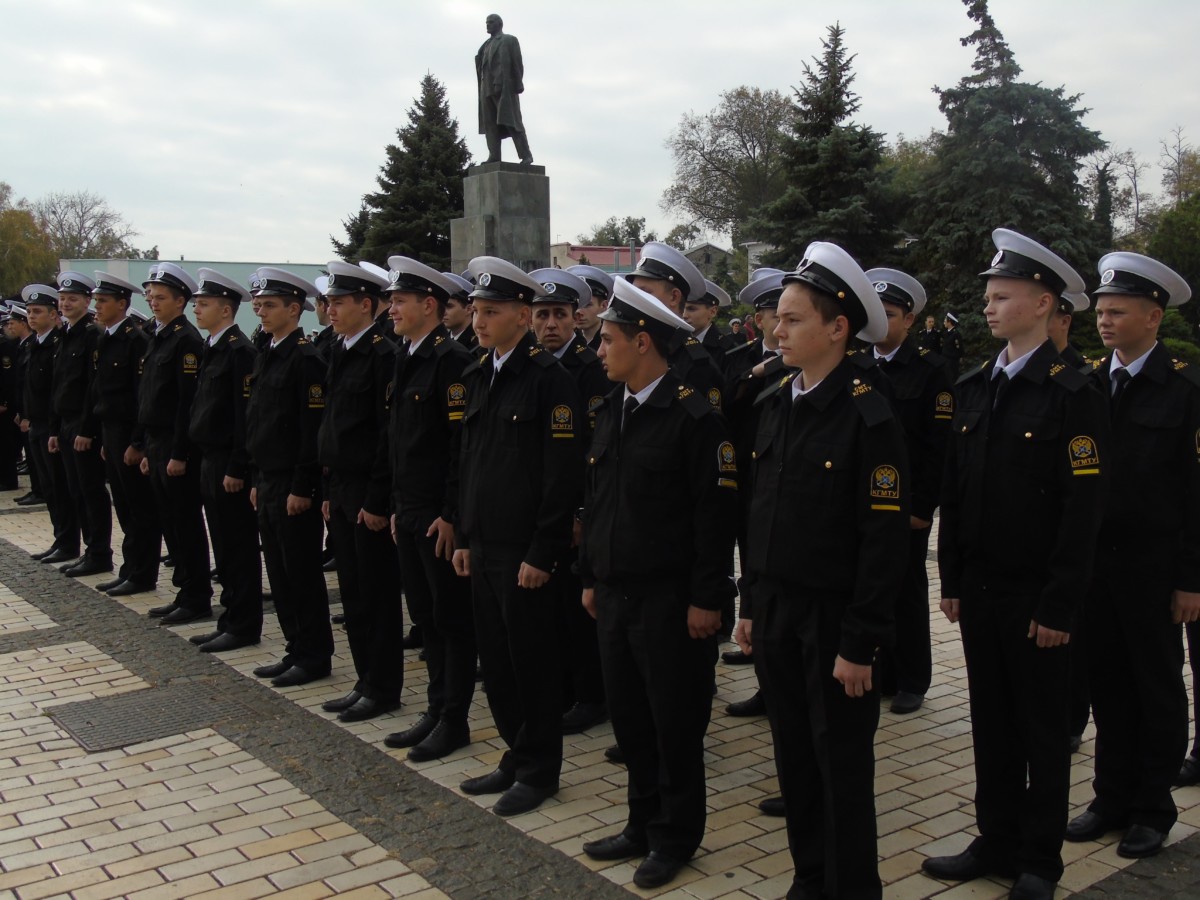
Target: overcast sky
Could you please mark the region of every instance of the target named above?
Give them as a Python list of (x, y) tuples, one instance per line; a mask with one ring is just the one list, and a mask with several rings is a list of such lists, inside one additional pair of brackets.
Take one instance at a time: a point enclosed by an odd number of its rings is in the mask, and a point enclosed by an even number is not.
[[(103, 196), (139, 230), (136, 246), (158, 245), (164, 258), (322, 262), (332, 257), (329, 233), (344, 237), (340, 223), (369, 189), (426, 71), (440, 79), (476, 162), (487, 155), (477, 124), (473, 57), (486, 36), (484, 17), (497, 11), (521, 42), (525, 63), (524, 119), (535, 159), (551, 178), (552, 238), (570, 240), (611, 215), (643, 215), (662, 235), (673, 223), (658, 206), (674, 170), (664, 143), (683, 112), (713, 109), (722, 91), (744, 84), (790, 91), (835, 16), (845, 28), (863, 104), (857, 118), (888, 135), (918, 136), (944, 126), (932, 85), (950, 86), (969, 71), (972, 55), (958, 40), (973, 29), (959, 0), (848, 0), (827, 4), (780, 0), (604, 3), (342, 0), (322, 3), (297, 0), (0, 0), (0, 178), (30, 200), (52, 191), (90, 190)], [(992, 0), (990, 9), (1028, 79), (1083, 95), (1088, 124), (1113, 144), (1157, 161), (1159, 140), (1178, 124), (1200, 145), (1199, 3), (1189, 0)], [(508, 140), (504, 158), (516, 159)]]

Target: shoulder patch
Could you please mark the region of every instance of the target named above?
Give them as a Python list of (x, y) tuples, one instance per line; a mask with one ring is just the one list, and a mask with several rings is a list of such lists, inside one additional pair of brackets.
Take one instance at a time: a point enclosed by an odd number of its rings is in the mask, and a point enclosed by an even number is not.
[(891, 501), (889, 502), (872, 502), (870, 508), (875, 511), (882, 511), (899, 512), (901, 508), (898, 502), (900, 498), (900, 479), (898, 470), (893, 465), (885, 464), (876, 467), (871, 474), (868, 492), (869, 498), (873, 501)]
[(550, 428), (552, 437), (558, 438), (562, 437), (569, 438), (574, 437), (573, 411), (569, 405), (561, 404), (552, 408)]
[(1072, 393), (1078, 391), (1089, 383), (1086, 375), (1074, 369), (1056, 362), (1050, 369), (1049, 376), (1051, 380)]
[(1080, 435), (1071, 439), (1069, 443), (1069, 460), (1073, 475), (1087, 475), (1100, 473), (1100, 461), (1096, 444), (1093, 438), (1087, 435)]
[(934, 418), (940, 420), (947, 420), (952, 418), (954, 410), (954, 398), (952, 392), (946, 391), (942, 391), (937, 394), (935, 399)]
[(182, 366), (184, 374), (195, 374), (198, 370), (198, 357), (193, 353), (185, 353), (182, 358)]
[(891, 406), (883, 396), (866, 384), (851, 385), (851, 398), (867, 426), (872, 427), (893, 418), (893, 412)]
[(445, 335), (438, 335), (433, 342), (433, 346), (437, 346), (441, 344), (445, 341)]
[(466, 390), (464, 384), (455, 382), (447, 388), (447, 406), (452, 407), (466, 406)]
[(699, 419), (714, 412), (714, 408), (707, 399), (686, 385), (680, 385), (677, 396), (678, 400), (687, 412), (695, 418)]
[(722, 397), (721, 392), (718, 388), (714, 387), (707, 392), (707, 399), (711, 406), (720, 410), (722, 402)]
[(371, 340), (372, 345), (378, 344), (384, 340), (384, 336), (377, 334), (372, 337), (372, 342)]
[(302, 337), (298, 339), (298, 345), (305, 345), (311, 343), (306, 337)]
[(183, 329), (183, 324), (176, 324), (173, 330), (173, 333), (179, 331)]
[(324, 399), (323, 384), (310, 384), (308, 391), (308, 409), (323, 409), (325, 405)]
[(248, 374), (243, 377), (243, 399), (249, 399), (251, 392), (251, 386), (254, 375)]
[(1176, 374), (1196, 386), (1200, 387), (1200, 373), (1195, 366), (1189, 364), (1185, 361), (1173, 359), (1171, 367)]
[(736, 453), (733, 445), (729, 440), (721, 443), (718, 449), (718, 470), (723, 473), (737, 473)]

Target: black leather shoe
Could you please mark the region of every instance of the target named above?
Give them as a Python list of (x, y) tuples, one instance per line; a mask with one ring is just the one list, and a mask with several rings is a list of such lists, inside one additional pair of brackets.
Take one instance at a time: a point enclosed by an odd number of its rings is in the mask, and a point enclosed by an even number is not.
[(142, 593), (151, 592), (157, 587), (153, 584), (138, 584), (128, 580), (124, 580), (119, 584), (105, 592), (108, 596), (113, 597), (127, 596)]
[(735, 717), (754, 717), (766, 715), (765, 701), (760, 690), (751, 697), (745, 700), (728, 704), (725, 711), (729, 715)]
[(79, 552), (66, 552), (62, 550), (56, 550), (48, 555), (41, 557), (40, 562), (47, 564), (71, 562), (79, 559)]
[(1087, 810), (1068, 822), (1064, 836), (1066, 841), (1075, 842), (1084, 842), (1097, 840), (1108, 832), (1119, 830), (1126, 826), (1124, 821), (1104, 818), (1095, 812)]
[(164, 567), (169, 568), (174, 568), (174, 561), (172, 556), (167, 555), (160, 558), (161, 563)]
[(220, 635), (200, 645), (200, 651), (206, 653), (219, 653), (256, 645), (260, 643), (260, 638), (252, 638), (248, 636), (241, 636), (230, 633), (221, 633)]
[(384, 701), (362, 696), (351, 706), (338, 714), (338, 720), (346, 723), (368, 720), (395, 710), (401, 706), (399, 699)]
[(673, 880), (684, 865), (686, 861), (675, 859), (656, 851), (651, 851), (637, 868), (634, 874), (634, 884), (643, 889), (653, 889), (666, 884)]
[(111, 580), (99, 583), (95, 585), (95, 589), (101, 592), (106, 592), (118, 586), (126, 580), (121, 577), (117, 577)]
[(420, 626), (412, 626), (407, 635), (402, 642), (403, 649), (419, 649), (424, 646), (423, 639), (423, 631)]
[(647, 843), (643, 840), (639, 841), (632, 839), (623, 833), (584, 843), (583, 850), (591, 859), (599, 861), (612, 861), (647, 855), (649, 851)]
[(591, 703), (579, 701), (574, 704), (564, 715), (562, 719), (562, 734), (567, 735), (582, 733), (607, 720), (609, 715), (605, 703)]
[(291, 668), (291, 663), (281, 661), (277, 663), (258, 667), (253, 670), (253, 674), (257, 677), (262, 678), (274, 678), (283, 674)]
[(73, 566), (62, 570), (64, 574), (70, 577), (81, 577), (113, 571), (114, 567), (110, 558), (107, 562), (100, 560), (89, 558), (85, 556), (80, 562)]
[(362, 694), (356, 690), (352, 690), (340, 698), (324, 702), (321, 707), (323, 711), (334, 713), (339, 713), (351, 707), (362, 698)]
[(335, 614), (331, 616), (331, 623), (335, 625), (345, 624), (345, 614)]
[(160, 625), (179, 625), (212, 618), (212, 609), (193, 609), (177, 606), (176, 609), (161, 618)]
[(25, 507), (45, 504), (46, 500), (40, 496), (32, 493), (14, 502), (20, 506)]
[(406, 730), (387, 735), (384, 740), (384, 745), (390, 748), (406, 748), (415, 747), (429, 736), (439, 722), (436, 718), (427, 711), (422, 713), (415, 723)]
[(330, 558), (322, 564), (322, 572), (336, 572), (336, 559)]
[(40, 561), (53, 554), (58, 550), (53, 546), (49, 548), (49, 549), (35, 553), (30, 554), (31, 559)]
[(498, 768), (487, 775), (464, 780), (460, 785), (461, 790), (468, 795), (482, 795), (498, 793), (502, 793), (512, 787), (515, 782), (515, 775)]
[(148, 611), (148, 615), (153, 618), (161, 618), (166, 616), (178, 609), (179, 608), (173, 601), (166, 605), (152, 608)]
[(410, 749), (407, 758), (414, 762), (422, 762), (442, 758), (471, 743), (470, 730), (466, 723), (452, 724), (444, 720), (439, 722), (430, 734), (418, 744)]
[(1080, 751), (1082, 743), (1082, 735), (1071, 735), (1069, 738), (1069, 750), (1072, 755)]
[(923, 704), (924, 699), (923, 695), (905, 691), (898, 691), (894, 697), (890, 706), (890, 711), (894, 714), (909, 714), (915, 712), (920, 709)]
[(1053, 900), (1055, 894), (1056, 882), (1028, 873), (1023, 873), (1017, 878), (1009, 895), (1010, 900)]
[(968, 849), (956, 855), (926, 858), (922, 863), (922, 871), (938, 879), (957, 881), (967, 881), (994, 874), (1004, 877), (1014, 877), (1015, 871), (992, 866)]
[(541, 788), (517, 782), (502, 794), (493, 807), (493, 811), (497, 816), (506, 817), (527, 813), (537, 808), (546, 800), (558, 792), (558, 785), (548, 788)]
[(626, 760), (624, 755), (619, 746), (614, 745), (604, 750), (604, 755), (607, 760), (615, 764), (621, 765), (625, 764)]
[(744, 653), (740, 650), (728, 651), (721, 654), (722, 661), (729, 665), (748, 665), (753, 664), (753, 657)]
[(1117, 854), (1123, 858), (1138, 859), (1157, 855), (1162, 849), (1168, 834), (1156, 830), (1146, 825), (1136, 824), (1129, 827), (1117, 848)]
[(775, 817), (785, 817), (785, 811), (784, 802), (782, 796), (768, 797), (761, 801), (758, 805), (759, 810), (765, 815)]
[(292, 665), (281, 674), (272, 679), (272, 684), (277, 687), (299, 686), (327, 677), (331, 673), (327, 671), (321, 672), (311, 672), (299, 666)]
[(188, 639), (191, 644), (198, 646), (205, 644), (217, 638), (224, 633), (220, 631), (214, 631), (208, 633), (192, 636)]
[(1174, 786), (1189, 786), (1200, 783), (1200, 758), (1193, 754), (1186, 757), (1174, 782)]

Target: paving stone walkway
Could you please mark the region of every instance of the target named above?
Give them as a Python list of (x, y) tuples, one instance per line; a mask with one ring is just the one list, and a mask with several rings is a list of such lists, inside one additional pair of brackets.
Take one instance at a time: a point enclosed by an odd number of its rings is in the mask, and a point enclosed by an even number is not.
[[(602, 757), (612, 738), (609, 725), (569, 739), (558, 797), (531, 814), (502, 821), (487, 810), (494, 798), (468, 798), (456, 789), (463, 778), (492, 770), (503, 750), (480, 693), (470, 714), (474, 744), (444, 760), (415, 765), (382, 746), (383, 735), (407, 727), (424, 708), (425, 673), (413, 650), (406, 654), (404, 705), (397, 714), (346, 726), (319, 709), (322, 702), (350, 690), (355, 677), (343, 634), (336, 630), (338, 649), (331, 678), (302, 687), (276, 690), (252, 676), (253, 667), (277, 660), (283, 642), (269, 606), (262, 644), (217, 657), (198, 653), (185, 638), (212, 629), (212, 621), (173, 628), (159, 627), (144, 612), (170, 598), (169, 576), (157, 593), (111, 600), (91, 588), (105, 576), (71, 580), (27, 557), (52, 541), (45, 508), (13, 509), (14, 493), (0, 493), (0, 898), (215, 897), (565, 897), (780, 898), (786, 894), (792, 871), (782, 821), (760, 815), (756, 803), (778, 791), (767, 721), (728, 717), (725, 706), (754, 692), (752, 668), (718, 666), (718, 689), (707, 745), (709, 818), (702, 849), (676, 882), (656, 893), (633, 887), (634, 863), (595, 863), (582, 855), (583, 842), (619, 830), (624, 818), (625, 771)], [(955, 887), (920, 874), (921, 859), (962, 849), (974, 836), (973, 767), (961, 642), (934, 608), (934, 685), (920, 714), (901, 718), (884, 710), (876, 742), (880, 867), (887, 898), (1006, 897), (1011, 883), (991, 879)], [(1200, 896), (1200, 787), (1175, 792), (1181, 813), (1166, 854), (1133, 865), (1115, 855), (1115, 838), (1065, 847), (1067, 866), (1059, 896), (1112, 897)], [(1081, 808), (1090, 798), (1092, 728), (1073, 767), (1072, 802)], [(118, 748), (87, 752), (90, 738)]]

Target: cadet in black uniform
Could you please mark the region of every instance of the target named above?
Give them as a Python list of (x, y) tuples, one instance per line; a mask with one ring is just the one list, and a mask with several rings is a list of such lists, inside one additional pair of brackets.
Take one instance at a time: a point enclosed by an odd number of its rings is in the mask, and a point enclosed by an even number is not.
[(943, 359), (933, 351), (919, 349), (908, 333), (927, 300), (922, 284), (904, 272), (879, 267), (865, 273), (874, 284), (884, 307), (888, 328), (885, 337), (874, 344), (873, 355), (891, 388), (891, 401), (905, 433), (911, 472), (910, 491), (910, 547), (904, 581), (896, 601), (894, 646), (886, 649), (880, 659), (880, 686), (884, 693), (894, 693), (890, 712), (904, 715), (920, 709), (931, 683), (932, 671), (927, 556), (933, 516), (939, 502), (948, 431), (954, 410), (953, 388)]
[(250, 500), (251, 483), (246, 438), (246, 409), (257, 352), (234, 321), (241, 302), (250, 296), (239, 284), (211, 268), (198, 269), (198, 288), (194, 295), (194, 311), (197, 327), (207, 332), (191, 411), (190, 438), (200, 452), (200, 487), (221, 589), (219, 601), (223, 609), (214, 632), (189, 638), (203, 652), (222, 652), (259, 643), (263, 623), (262, 568), (255, 511)]
[(174, 263), (160, 262), (143, 285), (157, 324), (143, 363), (139, 394), (138, 427), (133, 446), (138, 448), (144, 435), (145, 458), (141, 460), (142, 472), (149, 475), (154, 491), (161, 528), (174, 564), (172, 582), (179, 590), (172, 603), (149, 610), (166, 624), (181, 624), (210, 617), (212, 592), (207, 535), (203, 519), (200, 491), (200, 461), (189, 435), (191, 410), (203, 342), (197, 330), (184, 316), (184, 309), (198, 287), (190, 275)]
[(600, 339), (601, 321), (598, 315), (606, 309), (614, 289), (614, 279), (610, 274), (599, 268), (588, 265), (577, 265), (566, 268), (567, 272), (583, 280), (590, 289), (591, 300), (581, 298), (575, 317), (576, 324), (586, 344), (593, 350), (598, 350)]
[(724, 564), (732, 552), (736, 517), (737, 463), (726, 425), (712, 406), (668, 370), (667, 355), (676, 331), (691, 327), (649, 295), (622, 281), (603, 315), (601, 353), (616, 387), (601, 404), (588, 460), (580, 566), (584, 586), (582, 604), (597, 620), (603, 666), (616, 738), (629, 768), (628, 819), (620, 834), (583, 845), (590, 858), (606, 860), (646, 855), (634, 874), (634, 883), (645, 890), (669, 883), (700, 846), (705, 824), (704, 736), (711, 714), (715, 637), (721, 626), (721, 608), (734, 592)]
[(709, 354), (719, 371), (725, 372), (726, 354), (743, 342), (736, 342), (720, 332), (715, 323), (719, 309), (731, 306), (731, 300), (728, 293), (708, 279), (704, 279), (705, 292), (698, 297), (689, 297), (684, 306), (683, 317), (693, 329), (692, 337), (700, 343)]
[(458, 285), (441, 273), (405, 256), (390, 257), (390, 286), (386, 289), (394, 331), (405, 340), (398, 352), (390, 394), (389, 454), (392, 479), (392, 530), (411, 621), (420, 628), (428, 674), (428, 707), (410, 728), (385, 737), (387, 747), (409, 748), (408, 758), (417, 762), (440, 758), (470, 743), (468, 716), (475, 685), (476, 647), (469, 581), (456, 577), (451, 561), (454, 548), (453, 526), (458, 514), (458, 459), (461, 425), (467, 402), (463, 371), (473, 360), (469, 351), (451, 338), (442, 321), (446, 301)]
[[(543, 347), (560, 361), (574, 379), (587, 415), (587, 427), (581, 434), (585, 452), (594, 432), (596, 409), (613, 387), (599, 357), (575, 330), (577, 306), (591, 294), (591, 287), (582, 279), (561, 269), (547, 268), (531, 271), (529, 276), (543, 285), (543, 293), (534, 299), (532, 312), (534, 334)], [(567, 709), (563, 717), (563, 734), (568, 735), (586, 731), (609, 718), (594, 619), (578, 602), (581, 589), (576, 552), (553, 576), (550, 585), (563, 595), (558, 607), (560, 632), (565, 642), (563, 655)]]
[(1062, 259), (1035, 242), (1004, 228), (992, 232), (999, 251), (987, 271), (985, 315), (993, 336), (1009, 342), (997, 357), (958, 379), (942, 497), (939, 545), (943, 613), (961, 626), (968, 678), (977, 782), (975, 799), (980, 836), (961, 854), (924, 860), (925, 872), (948, 880), (969, 880), (990, 873), (1017, 878), (1013, 896), (1049, 899), (1062, 872), (1061, 846), (1067, 818), (1070, 765), (1068, 741), (1068, 642), (1074, 614), (1089, 584), (1105, 493), (1108, 452), (1105, 401), (1083, 375), (1063, 363), (1047, 336), (1047, 322), (1063, 290), (1081, 291), (1084, 283)]
[(326, 382), (324, 415), (318, 438), (319, 457), (327, 473), (323, 512), (333, 538), (346, 629), (357, 676), (353, 689), (341, 698), (326, 702), (322, 707), (347, 722), (369, 719), (398, 708), (403, 680), (403, 655), (398, 651), (403, 635), (403, 612), (398, 561), (390, 533), (391, 496), (387, 438), (388, 419), (387, 394), (394, 374), (395, 345), (376, 325), (377, 311), (388, 280), (370, 270), (334, 260), (328, 264), (329, 280), (326, 294), (330, 301), (330, 319), (341, 339), (332, 349)]
[(11, 389), (9, 395), (9, 408), (4, 418), (10, 418), (15, 426), (19, 450), (24, 453), (26, 469), (30, 482), (30, 491), (13, 501), (19, 506), (26, 506), (44, 503), (37, 476), (37, 468), (33, 465), (28, 436), (29, 421), (23, 417), (21, 410), (24, 394), (25, 378), (28, 362), (30, 345), (35, 336), (28, 323), (28, 313), (23, 303), (13, 298), (8, 305), (9, 318), (5, 332), (15, 344), (11, 374)]
[[(674, 313), (682, 318), (688, 297), (703, 297), (707, 292), (705, 281), (695, 265), (676, 249), (660, 242), (651, 241), (642, 246), (637, 268), (623, 277), (664, 304)], [(681, 335), (672, 350), (669, 362), (676, 375), (717, 409), (721, 410), (724, 381), (722, 374), (709, 353), (695, 337)]]
[(473, 353), (479, 347), (471, 321), (472, 317), (470, 292), (474, 289), (473, 283), (463, 276), (444, 271), (443, 275), (455, 283), (456, 289), (447, 302), (443, 322), (452, 338)]
[(810, 244), (796, 272), (785, 275), (776, 331), (784, 362), (803, 371), (782, 377), (765, 397), (754, 454), (754, 492), (748, 528), (748, 575), (743, 579), (742, 616), (735, 635), (744, 652), (752, 653), (770, 717), (794, 867), (793, 895), (866, 898), (882, 896), (876, 853), (873, 740), (879, 717), (878, 693), (871, 677), (876, 650), (891, 640), (894, 602), (901, 584), (909, 542), (909, 470), (901, 425), (884, 397), (861, 377), (862, 371), (846, 350), (853, 335), (872, 343), (886, 333), (885, 313), (873, 286), (850, 256), (834, 244)]
[(65, 321), (55, 359), (50, 444), (52, 451), (61, 454), (68, 487), (83, 538), (84, 554), (75, 564), (61, 568), (65, 575), (78, 577), (112, 571), (111, 524), (112, 515), (111, 502), (105, 484), (104, 464), (101, 457), (99, 426), (90, 408), (90, 384), (94, 371), (96, 345), (100, 333), (89, 310), (94, 281), (78, 272), (64, 272), (59, 277), (59, 310)]
[(961, 359), (963, 352), (961, 336), (957, 330), (958, 317), (953, 313), (948, 312), (945, 317), (944, 324), (945, 330), (940, 340), (940, 352), (947, 364), (951, 380), (956, 381), (959, 376)]
[(1127, 829), (1116, 851), (1123, 858), (1147, 857), (1159, 852), (1178, 815), (1170, 790), (1187, 750), (1187, 696), (1182, 674), (1183, 656), (1181, 623), (1200, 619), (1200, 374), (1156, 340), (1164, 312), (1188, 301), (1192, 290), (1178, 274), (1157, 261), (1135, 253), (1116, 252), (1100, 259), (1101, 284), (1096, 293), (1097, 328), (1112, 357), (1096, 366), (1092, 379), (1111, 400), (1111, 492), (1100, 532), (1095, 576), (1084, 612), (1090, 688), (1097, 729), (1093, 803), (1067, 826), (1068, 841), (1096, 840), (1109, 830)]
[(329, 302), (323, 291), (327, 290), (328, 276), (322, 275), (316, 278), (314, 285), (316, 293), (311, 302), (321, 329), (311, 341), (322, 353), (327, 355), (333, 342), (337, 336), (330, 321), (329, 312)]
[(23, 420), (27, 420), (31, 459), (30, 468), (36, 467), (42, 494), (46, 501), (54, 532), (54, 543), (48, 550), (30, 555), (46, 563), (65, 563), (78, 559), (80, 544), (80, 527), (74, 502), (70, 496), (62, 455), (50, 449), (53, 396), (53, 377), (55, 357), (62, 338), (58, 308), (58, 290), (44, 285), (28, 285), (22, 292), (30, 325), (36, 335), (29, 343), (21, 411)]
[(489, 706), (498, 730), (508, 748), (494, 773), (464, 781), (461, 787), (468, 794), (503, 793), (493, 808), (501, 816), (531, 811), (557, 791), (562, 762), (560, 647), (555, 606), (560, 597), (548, 586), (552, 573), (570, 557), (573, 517), (582, 495), (582, 410), (574, 380), (550, 353), (538, 346), (529, 328), (531, 302), (544, 288), (514, 265), (493, 257), (477, 257), (469, 265), (478, 287), (472, 294), (476, 332), (484, 351), (464, 372), (468, 403), (463, 422), (459, 520), (456, 524), (454, 563), (458, 575), (471, 577), (476, 629)]
[(104, 453), (104, 465), (112, 495), (112, 500), (122, 531), (122, 562), (114, 579), (100, 583), (95, 587), (111, 596), (125, 596), (154, 589), (157, 580), (162, 539), (152, 486), (139, 467), (140, 459), (131, 446), (137, 418), (141, 364), (150, 339), (129, 312), (133, 294), (142, 293), (141, 289), (121, 278), (97, 270), (93, 295), (97, 324), (102, 330), (97, 342), (90, 398), (91, 414), (97, 420)]
[(916, 342), (919, 349), (928, 350), (940, 353), (941, 349), (941, 335), (936, 326), (936, 319), (931, 315), (925, 318), (925, 328), (917, 335)]
[(267, 266), (256, 271), (249, 280), (261, 326), (270, 339), (255, 361), (246, 411), (246, 446), (251, 458), (254, 482), (251, 499), (256, 509), (265, 565), (274, 607), (285, 641), (284, 657), (277, 663), (256, 668), (254, 674), (279, 686), (299, 685), (329, 675), (334, 647), (326, 584), (321, 569), (321, 472), (317, 452), (317, 437), (324, 407), (325, 360), (298, 325), (313, 287), (293, 273)]
[(1048, 327), (1048, 337), (1054, 344), (1063, 362), (1072, 367), (1086, 372), (1090, 371), (1090, 365), (1080, 352), (1069, 342), (1070, 330), (1074, 313), (1088, 309), (1090, 302), (1085, 293), (1064, 293), (1058, 300), (1055, 313), (1051, 316)]
[(0, 491), (14, 491), (18, 489), (17, 463), (20, 453), (19, 430), (15, 420), (17, 404), (14, 393), (19, 349), (19, 341), (10, 336), (8, 326), (10, 315), (8, 304), (0, 300)]

